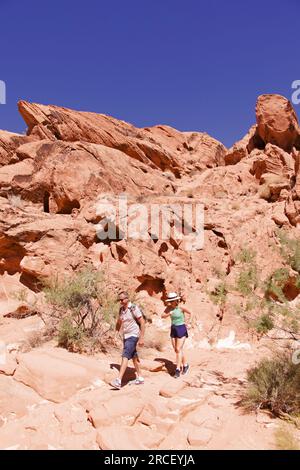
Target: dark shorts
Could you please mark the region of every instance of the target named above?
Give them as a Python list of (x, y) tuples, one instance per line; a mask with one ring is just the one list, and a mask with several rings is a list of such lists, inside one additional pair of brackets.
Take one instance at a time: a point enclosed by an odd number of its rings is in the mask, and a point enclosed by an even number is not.
[(124, 357), (130, 360), (131, 359), (138, 356), (136, 349), (137, 343), (139, 339), (140, 338), (136, 337), (133, 336), (125, 339), (124, 340), (124, 345), (122, 355), (122, 357)]
[(187, 329), (185, 324), (183, 324), (178, 326), (174, 325), (171, 326), (171, 330), (170, 337), (173, 338), (177, 338), (188, 337), (188, 334)]

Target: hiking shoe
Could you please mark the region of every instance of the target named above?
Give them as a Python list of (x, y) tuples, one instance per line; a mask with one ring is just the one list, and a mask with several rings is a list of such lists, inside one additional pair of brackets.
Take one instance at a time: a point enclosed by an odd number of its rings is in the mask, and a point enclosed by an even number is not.
[(175, 378), (179, 378), (180, 376), (180, 369), (176, 369), (175, 372), (174, 376)]
[(144, 384), (144, 379), (143, 377), (139, 377), (135, 379), (134, 383), (135, 385), (139, 385)]
[(184, 375), (188, 372), (189, 368), (189, 364), (185, 364), (187, 365), (183, 366), (182, 373)]
[(113, 380), (110, 384), (113, 388), (117, 389), (121, 389), (121, 383), (120, 379), (117, 378)]

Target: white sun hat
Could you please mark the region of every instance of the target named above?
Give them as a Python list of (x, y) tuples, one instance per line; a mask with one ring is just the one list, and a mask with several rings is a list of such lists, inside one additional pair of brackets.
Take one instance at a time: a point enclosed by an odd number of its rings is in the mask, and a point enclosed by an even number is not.
[(175, 292), (171, 292), (167, 295), (166, 302), (168, 302), (176, 300), (180, 300), (180, 296)]

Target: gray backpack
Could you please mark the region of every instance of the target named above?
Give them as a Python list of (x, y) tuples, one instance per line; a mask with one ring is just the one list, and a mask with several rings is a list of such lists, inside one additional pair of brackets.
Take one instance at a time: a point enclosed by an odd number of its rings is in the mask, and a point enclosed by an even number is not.
[(129, 308), (130, 311), (134, 319), (138, 325), (140, 329), (140, 325), (135, 315), (134, 316), (134, 311), (135, 307), (138, 307), (140, 311), (145, 322), (145, 323), (147, 322), (147, 318), (143, 311), (140, 307), (135, 304), (132, 304)]

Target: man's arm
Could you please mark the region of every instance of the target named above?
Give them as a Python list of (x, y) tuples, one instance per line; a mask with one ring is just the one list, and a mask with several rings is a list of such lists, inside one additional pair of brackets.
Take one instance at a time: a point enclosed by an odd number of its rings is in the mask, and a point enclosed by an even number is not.
[(116, 342), (118, 335), (122, 325), (122, 322), (119, 316), (116, 323), (116, 329), (114, 337), (114, 341)]
[(140, 318), (137, 318), (137, 322), (139, 323), (140, 327), (140, 334), (138, 344), (139, 346), (143, 346), (144, 344), (145, 325), (145, 321), (142, 315)]
[(116, 324), (116, 332), (119, 332), (122, 324), (122, 322), (120, 318), (118, 318)]

